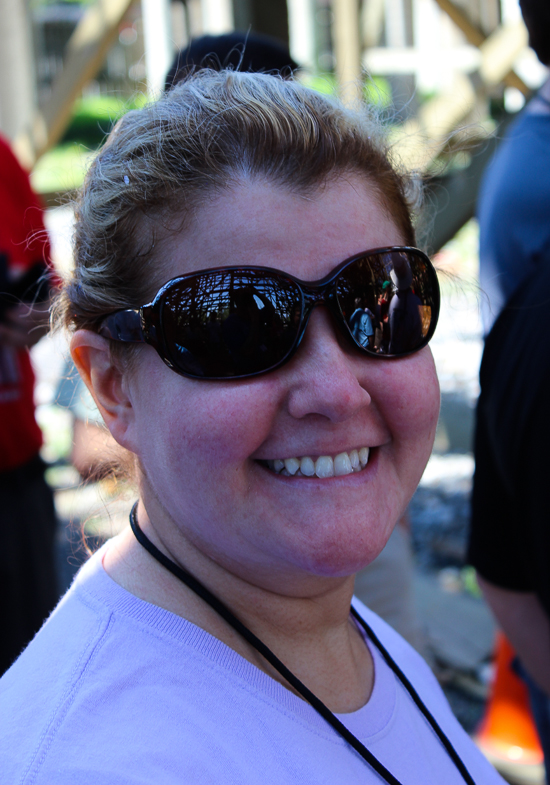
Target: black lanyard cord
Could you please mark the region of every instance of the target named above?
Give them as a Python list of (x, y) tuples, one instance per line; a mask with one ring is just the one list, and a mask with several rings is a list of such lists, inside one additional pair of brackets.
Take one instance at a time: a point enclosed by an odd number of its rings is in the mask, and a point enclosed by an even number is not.
[(394, 660), (371, 628), (353, 607), (350, 608), (352, 614), (364, 629), (370, 639), (379, 650), (388, 665), (399, 679), (420, 711), (424, 716), (436, 734), (465, 781), (469, 785), (476, 785), (465, 766), (462, 760), (432, 714), (424, 703), (407, 677)]
[[(385, 781), (391, 785), (403, 785), (383, 765), (347, 728), (314, 693), (309, 690), (276, 656), (271, 650), (234, 615), (231, 610), (190, 573), (163, 554), (147, 537), (138, 524), (136, 512), (137, 501), (130, 512), (130, 524), (137, 541), (160, 563), (201, 598), (272, 665), (283, 677)], [(410, 683), (370, 628), (352, 606), (351, 612), (377, 647), (388, 664), (401, 681), (424, 716), (434, 730), (468, 785), (475, 784), (457, 753)]]

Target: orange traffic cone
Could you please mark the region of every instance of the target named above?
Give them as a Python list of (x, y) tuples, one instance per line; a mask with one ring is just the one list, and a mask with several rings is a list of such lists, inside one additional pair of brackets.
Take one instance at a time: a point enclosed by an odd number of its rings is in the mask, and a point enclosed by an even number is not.
[(495, 767), (507, 778), (513, 782), (537, 785), (545, 783), (543, 754), (531, 713), (527, 688), (523, 681), (512, 671), (511, 664), (515, 656), (514, 651), (503, 633), (498, 632), (496, 642), (495, 675), (492, 683), (485, 714), (474, 737), (478, 746)]

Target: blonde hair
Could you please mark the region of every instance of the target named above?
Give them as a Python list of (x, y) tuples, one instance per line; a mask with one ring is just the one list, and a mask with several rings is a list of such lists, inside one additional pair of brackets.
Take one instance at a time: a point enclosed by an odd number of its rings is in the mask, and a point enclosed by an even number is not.
[(75, 268), (62, 293), (59, 305), (59, 318), (68, 328), (96, 328), (102, 316), (117, 310), (142, 305), (152, 295), (159, 265), (154, 256), (173, 216), (181, 216), (180, 230), (184, 230), (185, 220), (214, 194), (259, 177), (301, 193), (319, 188), (333, 177), (352, 172), (365, 176), (378, 190), (381, 201), (408, 245), (415, 242), (407, 194), (409, 182), (392, 164), (380, 122), (367, 108), (355, 111), (298, 83), (267, 74), (201, 70), (191, 75), (154, 104), (128, 113), (120, 120), (90, 168), (76, 207)]

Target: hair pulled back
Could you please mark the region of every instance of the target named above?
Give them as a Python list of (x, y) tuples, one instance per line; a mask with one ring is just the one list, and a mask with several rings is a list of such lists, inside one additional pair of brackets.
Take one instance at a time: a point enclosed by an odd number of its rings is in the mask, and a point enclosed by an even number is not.
[(310, 192), (322, 186), (333, 177), (353, 172), (363, 175), (378, 189), (381, 201), (408, 244), (415, 244), (407, 195), (408, 181), (393, 168), (378, 119), (366, 109), (354, 111), (298, 83), (267, 74), (202, 70), (190, 76), (155, 103), (128, 113), (119, 121), (88, 171), (76, 208), (75, 267), (60, 298), (59, 317), (68, 328), (96, 328), (101, 317), (122, 308), (137, 307), (146, 301), (163, 281), (155, 281), (159, 274), (154, 247), (161, 242), (170, 218), (181, 217), (182, 225), (214, 194), (259, 177), (297, 192)]

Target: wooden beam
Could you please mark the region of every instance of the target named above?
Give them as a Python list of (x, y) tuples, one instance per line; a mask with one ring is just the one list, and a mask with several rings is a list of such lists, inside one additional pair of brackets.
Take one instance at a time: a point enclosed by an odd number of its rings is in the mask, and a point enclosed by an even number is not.
[[(484, 40), (480, 48), (482, 60), (479, 72), (471, 79), (461, 74), (457, 74), (451, 89), (445, 91), (422, 106), (417, 116), (404, 124), (396, 141), (396, 148), (407, 168), (425, 172), (430, 164), (450, 142), (452, 136), (463, 124), (467, 123), (480, 97), (486, 96), (510, 71), (512, 64), (527, 43), (527, 34), (523, 22), (497, 29), (497, 30)], [(475, 89), (473, 82), (477, 82)]]
[(457, 74), (450, 88), (424, 104), (416, 116), (406, 121), (396, 134), (395, 148), (406, 169), (425, 172), (432, 163), (447, 145), (452, 135), (465, 121), (476, 105), (476, 92), (470, 80), (462, 74)]
[(420, 229), (420, 247), (427, 247), (431, 255), (440, 250), (474, 214), (481, 180), (486, 167), (494, 153), (506, 128), (513, 121), (514, 115), (508, 115), (499, 125), (498, 132), (484, 139), (478, 138), (472, 140), (472, 146), (468, 151), (471, 156), (471, 162), (466, 169), (449, 172), (439, 177), (428, 177), (425, 183), (425, 209), (426, 215)]
[(95, 76), (101, 67), (109, 50), (117, 36), (119, 26), (133, 0), (97, 0), (87, 10), (75, 29), (66, 47), (63, 69), (53, 83), (51, 95), (47, 103), (37, 111), (30, 125), (14, 139), (14, 149), (22, 164), (29, 169), (35, 164), (39, 157), (59, 141), (70, 121), (73, 105), (85, 84)]
[[(439, 6), (452, 20), (462, 32), (469, 43), (481, 49), (488, 39), (479, 28), (478, 28), (470, 21), (465, 13), (451, 0), (435, 0)], [(520, 90), (526, 97), (531, 92), (529, 88), (511, 67), (510, 67), (502, 77), (502, 81), (508, 86), (514, 87)], [(494, 33), (488, 38), (493, 38)], [(500, 31), (505, 28), (499, 28)]]
[(486, 37), (469, 19), (462, 9), (455, 5), (452, 0), (435, 0), (439, 6), (452, 20), (465, 36), (468, 42), (479, 48), (484, 41)]
[(514, 86), (527, 96), (532, 92), (518, 75), (513, 71), (512, 66), (519, 55), (528, 45), (528, 32), (522, 21), (518, 23), (499, 27), (492, 35), (488, 37), (480, 47), (482, 58), (480, 74), (485, 85), (491, 87), (503, 82), (508, 86)]

